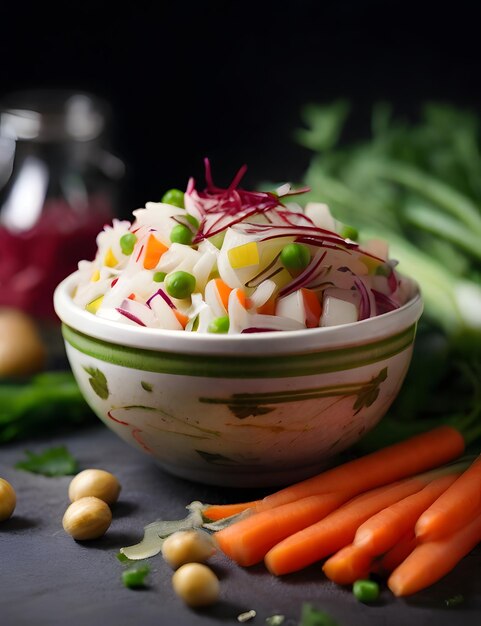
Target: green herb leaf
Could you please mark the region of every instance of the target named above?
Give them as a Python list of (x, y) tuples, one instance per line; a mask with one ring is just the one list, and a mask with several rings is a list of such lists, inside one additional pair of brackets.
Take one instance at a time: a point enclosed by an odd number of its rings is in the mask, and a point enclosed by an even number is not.
[(78, 470), (78, 463), (75, 458), (71, 455), (65, 446), (61, 446), (48, 449), (38, 454), (33, 453), (29, 451), (25, 451), (27, 459), (16, 463), (15, 468), (50, 477), (57, 476), (74, 475)]
[[(71, 371), (47, 371), (25, 380), (0, 380), (0, 444), (7, 442), (50, 432), (61, 427), (79, 425), (95, 419), (94, 413), (88, 406), (80, 391)], [(62, 420), (57, 419), (62, 414)]]
[(301, 619), (298, 626), (339, 626), (337, 621), (335, 620), (325, 612), (319, 610), (309, 603), (303, 603), (301, 613)]
[(458, 594), (446, 600), (445, 601), (445, 606), (449, 608), (452, 608), (458, 606), (464, 602), (464, 597), (462, 594)]
[(122, 581), (125, 587), (132, 589), (135, 589), (145, 587), (145, 579), (150, 572), (150, 568), (147, 564), (142, 566), (139, 566), (130, 568), (126, 570), (122, 573)]

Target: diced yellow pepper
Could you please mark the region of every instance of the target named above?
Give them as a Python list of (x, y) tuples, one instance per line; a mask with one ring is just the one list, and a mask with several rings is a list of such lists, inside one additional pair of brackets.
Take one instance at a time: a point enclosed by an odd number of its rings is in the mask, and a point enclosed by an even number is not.
[(259, 254), (258, 247), (256, 242), (250, 242), (228, 250), (228, 259), (233, 269), (237, 269), (260, 264), (259, 263)]
[(90, 280), (92, 281), (90, 282), (95, 282), (99, 281), (100, 277), (100, 272), (97, 268), (93, 273)]
[(90, 312), (91, 313), (96, 314), (96, 313), (100, 306), (103, 300), (103, 295), (95, 299), (85, 306), (86, 310)]
[(104, 259), (104, 265), (110, 267), (115, 267), (118, 263), (118, 261), (114, 254), (112, 250), (112, 248), (109, 248), (106, 253)]

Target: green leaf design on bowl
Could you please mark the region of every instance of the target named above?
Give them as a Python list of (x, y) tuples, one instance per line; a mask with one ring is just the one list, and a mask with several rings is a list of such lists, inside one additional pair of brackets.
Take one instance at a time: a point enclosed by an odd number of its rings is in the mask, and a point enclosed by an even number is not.
[(84, 366), (84, 370), (89, 374), (89, 382), (93, 390), (101, 399), (105, 400), (110, 396), (106, 376), (97, 368)]

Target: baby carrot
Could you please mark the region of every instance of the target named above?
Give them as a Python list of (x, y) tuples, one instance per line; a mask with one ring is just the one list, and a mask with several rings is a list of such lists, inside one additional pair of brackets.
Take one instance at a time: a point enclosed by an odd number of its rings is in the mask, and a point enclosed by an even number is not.
[(203, 511), (203, 515), (210, 520), (217, 521), (240, 513), (252, 508), (254, 513), (257, 501), (249, 502), (232, 504), (214, 505), (208, 505)]
[(382, 576), (386, 576), (392, 573), (411, 553), (415, 548), (417, 544), (417, 541), (413, 531), (411, 530), (400, 539), (394, 547), (378, 558), (373, 560), (371, 567), (371, 571)]
[(368, 578), (371, 564), (373, 557), (363, 546), (359, 546), (355, 544), (349, 544), (337, 552), (324, 563), (323, 568), (324, 573), (329, 579), (338, 584), (343, 585), (351, 584), (359, 579)]
[(477, 516), (472, 519), (469, 524), (452, 534), (441, 539), (433, 541), (427, 541), (416, 546), (412, 553), (397, 567), (388, 579), (388, 586), (396, 596), (406, 596), (417, 592), (433, 584), (453, 569), (459, 561), (473, 549), (481, 540), (481, 510)]
[[(375, 558), (384, 555), (384, 566), (391, 564), (391, 571), (415, 548), (414, 527), (417, 519), (422, 511), (431, 503), (456, 480), (460, 472), (449, 475), (443, 475), (433, 480), (419, 491), (400, 500), (376, 513), (360, 526), (356, 532), (353, 543), (342, 549), (325, 562), (323, 569), (327, 577), (338, 584), (351, 584), (357, 579), (366, 577), (371, 565)], [(453, 466), (432, 472), (432, 475), (463, 468), (466, 464), (460, 463)], [(406, 536), (410, 538), (407, 546), (398, 547)], [(388, 552), (396, 547), (397, 551), (387, 557)]]
[[(458, 430), (448, 426), (442, 426), (433, 430), (415, 436), (372, 453), (325, 471), (311, 478), (291, 485), (255, 502), (239, 503), (237, 513), (246, 508), (254, 508), (259, 512), (309, 496), (330, 493), (344, 493), (352, 497), (370, 489), (391, 483), (395, 481), (438, 466), (460, 456), (464, 450), (464, 439)], [(232, 505), (217, 505), (215, 511), (216, 519), (231, 516)]]
[(427, 473), (392, 484), (374, 489), (351, 500), (329, 515), (322, 520), (288, 537), (273, 547), (265, 556), (265, 562), (268, 569), (275, 575), (287, 574), (301, 569), (337, 551), (352, 542), (358, 527), (371, 516), (386, 507), (422, 489), (428, 480), (432, 479), (431, 473)]
[(464, 439), (459, 431), (449, 426), (443, 426), (410, 438), (326, 471), (313, 477), (285, 488), (263, 499), (256, 507), (258, 511), (264, 510), (311, 495), (330, 492), (347, 493), (352, 496), (368, 490), (441, 465), (461, 455), (465, 446)]
[(362, 546), (373, 555), (379, 555), (392, 548), (405, 533), (413, 530), (418, 518), (458, 477), (459, 473), (442, 476), (434, 480), (419, 491), (380, 511), (365, 522), (358, 529), (354, 539), (354, 543)]
[(320, 520), (333, 511), (346, 501), (347, 497), (340, 494), (327, 494), (319, 496), (312, 496), (266, 511), (252, 515), (233, 524), (217, 532), (215, 536), (219, 546), (225, 554), (242, 566), (249, 566), (262, 561), (268, 550), (280, 541)]
[(416, 535), (421, 542), (440, 539), (451, 534), (472, 519), (481, 506), (481, 457), (478, 457), (470, 467), (420, 516), (415, 528)]

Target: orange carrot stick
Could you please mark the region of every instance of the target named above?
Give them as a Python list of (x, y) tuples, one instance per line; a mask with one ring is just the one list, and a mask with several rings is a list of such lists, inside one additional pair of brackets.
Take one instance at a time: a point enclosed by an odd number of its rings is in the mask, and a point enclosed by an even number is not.
[(258, 511), (266, 510), (311, 495), (333, 492), (348, 493), (351, 497), (372, 488), (391, 483), (395, 481), (441, 465), (463, 454), (465, 443), (460, 431), (448, 426), (442, 426), (428, 432), (420, 434), (329, 470), (306, 480), (287, 487), (263, 499), (256, 507)]
[(269, 550), (280, 541), (320, 520), (333, 511), (346, 501), (347, 497), (340, 494), (327, 494), (319, 496), (312, 496), (266, 511), (252, 515), (233, 524), (217, 532), (215, 536), (219, 546), (225, 554), (242, 566), (249, 566), (261, 561)]
[(253, 501), (251, 502), (217, 505), (208, 505), (203, 511), (203, 515), (210, 520), (217, 521), (240, 513), (248, 509), (252, 508), (254, 513), (257, 501)]
[[(461, 473), (457, 472), (450, 475), (445, 475), (433, 480), (419, 491), (383, 509), (363, 523), (356, 532), (353, 543), (342, 549), (325, 562), (323, 569), (327, 577), (338, 584), (344, 585), (351, 584), (357, 579), (366, 577), (372, 565), (380, 555), (384, 555), (384, 562), (382, 567), (390, 566), (389, 573), (402, 562), (414, 548), (416, 543), (413, 530), (417, 519), (422, 511), (452, 484)], [(465, 467), (465, 462), (435, 472), (452, 471)], [(409, 543), (402, 544), (404, 537), (409, 538)], [(398, 548), (394, 553), (387, 556), (393, 548)], [(397, 547), (401, 541), (401, 548)]]
[(354, 544), (361, 545), (370, 553), (377, 556), (391, 549), (404, 534), (414, 529), (417, 519), (459, 476), (459, 472), (451, 475), (442, 476), (434, 480), (419, 491), (382, 510), (370, 518), (359, 527), (354, 538)]
[(473, 518), (467, 526), (444, 538), (419, 544), (413, 551), (394, 571), (388, 579), (388, 586), (396, 596), (406, 596), (417, 592), (433, 584), (453, 569), (461, 559), (471, 551), (481, 540), (481, 509), (477, 516)]
[(359, 546), (355, 544), (349, 544), (337, 552), (324, 563), (323, 570), (325, 574), (329, 579), (338, 584), (343, 585), (351, 584), (359, 579), (368, 577), (373, 557), (363, 546)]
[(267, 567), (274, 575), (280, 575), (299, 570), (339, 550), (352, 542), (358, 527), (371, 516), (386, 507), (422, 489), (428, 481), (433, 479), (432, 472), (400, 481), (391, 485), (377, 488), (354, 498), (320, 521), (288, 537), (276, 545), (266, 554), (265, 561)]
[(371, 571), (385, 577), (392, 573), (411, 553), (415, 548), (417, 544), (417, 541), (413, 531), (410, 531), (400, 539), (396, 545), (379, 558), (373, 560), (371, 567)]
[(415, 532), (420, 541), (432, 541), (450, 535), (471, 520), (481, 506), (481, 455), (474, 462), (428, 509), (422, 514), (416, 524)]
[[(323, 569), (327, 577), (338, 584), (352, 584), (355, 580), (365, 577), (375, 557), (386, 553), (397, 546), (398, 542), (406, 536), (410, 539), (410, 550), (406, 554), (404, 547), (396, 552), (398, 558), (403, 555), (407, 556), (415, 545), (413, 528), (420, 513), (453, 483), (459, 475), (459, 471), (450, 475), (445, 475), (435, 479), (419, 491), (383, 509), (371, 517), (358, 528), (354, 538), (354, 542), (339, 551), (325, 563)], [(466, 467), (464, 462), (435, 472), (452, 471)], [(391, 563), (394, 555), (390, 555)]]

